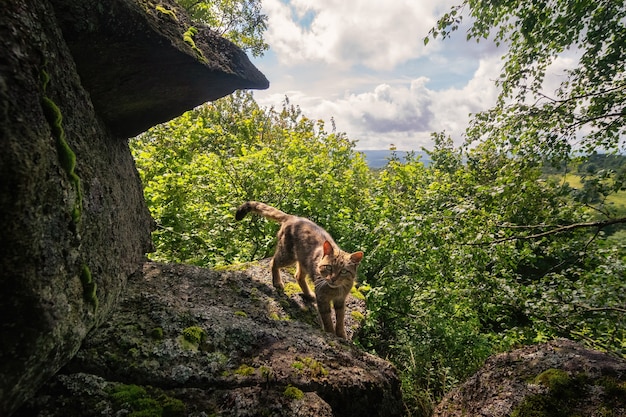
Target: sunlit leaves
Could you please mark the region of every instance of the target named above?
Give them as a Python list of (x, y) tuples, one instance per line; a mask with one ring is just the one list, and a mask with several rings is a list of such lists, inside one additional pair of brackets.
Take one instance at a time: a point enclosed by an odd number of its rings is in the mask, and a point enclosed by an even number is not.
[(361, 204), (368, 201), (367, 185), (370, 173), (362, 157), (355, 152), (353, 143), (342, 134), (325, 132), (324, 123), (305, 118), (297, 107), (286, 104), (280, 111), (260, 108), (249, 93), (238, 93), (213, 103), (201, 106), (170, 122), (151, 129), (130, 142), (144, 183), (146, 199), (158, 226), (154, 236), (156, 251), (152, 258), (205, 265), (218, 265), (270, 256), (277, 225), (254, 217), (236, 224), (233, 215), (238, 204), (252, 199), (266, 202), (287, 211), (311, 218), (326, 227), (340, 243), (344, 243), (361, 215)]
[(267, 28), (267, 16), (262, 13), (260, 0), (176, 0), (181, 6), (187, 10), (194, 22), (206, 25), (215, 31), (220, 35), (225, 37), (246, 51), (250, 52), (254, 56), (261, 56), (270, 47), (263, 41), (263, 34)]
[[(617, 257), (618, 248), (603, 250), (605, 242), (594, 238), (594, 233), (581, 230), (534, 239), (524, 238), (558, 225), (575, 223), (587, 218), (592, 213), (573, 201), (570, 189), (543, 177), (537, 158), (515, 158), (489, 141), (465, 151), (454, 148), (451, 140), (444, 135), (434, 135), (435, 145), (429, 156), (433, 163), (427, 167), (411, 157), (406, 161), (392, 160), (373, 182), (370, 231), (360, 239), (367, 256), (362, 268), (362, 276), (373, 288), (368, 297), (369, 314), (360, 342), (392, 359), (403, 372), (405, 385), (424, 390), (437, 398), (450, 387), (469, 375), (491, 354), (520, 344), (533, 343), (555, 337), (567, 337), (584, 341), (592, 346), (622, 352), (624, 340), (623, 310), (624, 296), (623, 261)], [(425, 405), (421, 396), (411, 407), (419, 409)], [(593, 331), (592, 321), (601, 330)]]

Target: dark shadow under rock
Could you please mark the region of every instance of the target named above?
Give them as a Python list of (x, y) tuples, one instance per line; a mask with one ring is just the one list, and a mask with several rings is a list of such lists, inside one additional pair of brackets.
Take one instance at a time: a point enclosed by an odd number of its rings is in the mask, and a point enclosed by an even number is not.
[[(123, 409), (139, 411), (141, 407), (179, 407), (180, 415), (293, 416), (400, 416), (404, 412), (398, 379), (394, 369), (388, 362), (359, 350), (351, 343), (324, 333), (319, 327), (314, 306), (304, 303), (300, 294), (279, 294), (271, 285), (271, 278), (266, 263), (247, 265), (244, 270), (218, 271), (182, 265), (146, 263), (142, 273), (130, 279), (119, 305), (106, 323), (89, 335), (77, 355), (17, 416), (36, 415), (45, 411), (46, 416), (57, 416), (114, 414)], [(358, 305), (361, 301), (351, 296), (348, 313)], [(295, 282), (291, 275), (285, 274), (285, 282)], [(357, 326), (349, 316), (346, 327)]]

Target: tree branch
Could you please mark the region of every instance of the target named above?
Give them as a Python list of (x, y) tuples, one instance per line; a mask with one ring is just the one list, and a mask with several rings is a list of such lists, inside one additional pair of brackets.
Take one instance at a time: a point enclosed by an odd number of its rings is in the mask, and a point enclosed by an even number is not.
[(575, 307), (578, 307), (583, 309), (587, 311), (594, 312), (612, 311), (614, 312), (625, 313), (626, 315), (626, 308), (614, 307), (593, 307), (581, 304), (574, 304)]
[[(626, 217), (620, 217), (622, 218), (611, 219), (595, 222), (576, 223), (562, 226), (557, 226), (550, 230), (543, 232), (522, 236), (518, 236), (518, 235), (494, 240), (490, 242), (464, 243), (465, 245), (474, 246), (480, 246), (496, 244), (516, 240), (533, 240), (556, 234), (567, 232), (583, 228), (596, 228), (600, 230), (605, 227), (616, 224), (626, 223)], [(527, 226), (530, 227), (548, 227), (546, 226)], [(514, 226), (507, 226), (512, 228)]]

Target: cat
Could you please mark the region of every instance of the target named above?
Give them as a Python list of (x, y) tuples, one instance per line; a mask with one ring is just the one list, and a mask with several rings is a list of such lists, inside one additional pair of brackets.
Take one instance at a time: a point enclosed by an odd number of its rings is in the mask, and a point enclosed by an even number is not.
[[(316, 300), (319, 314), (324, 330), (341, 338), (347, 339), (344, 323), (345, 313), (345, 301), (355, 282), (358, 266), (364, 255), (362, 251), (351, 253), (341, 250), (326, 230), (308, 219), (288, 214), (261, 202), (249, 201), (237, 208), (235, 219), (241, 221), (250, 211), (269, 219), (279, 222), (281, 226), (277, 235), (277, 246), (270, 263), (273, 286), (281, 291), (285, 288), (279, 273), (281, 268), (296, 264), (295, 277), (303, 293), (303, 297), (310, 302)], [(306, 281), (308, 275), (315, 285), (315, 295), (311, 293)], [(331, 301), (335, 311), (335, 327), (331, 315)]]

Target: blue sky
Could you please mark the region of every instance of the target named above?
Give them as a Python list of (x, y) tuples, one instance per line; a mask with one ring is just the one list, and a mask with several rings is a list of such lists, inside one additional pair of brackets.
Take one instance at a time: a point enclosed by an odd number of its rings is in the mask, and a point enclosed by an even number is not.
[(466, 42), (464, 30), (460, 30), (452, 39), (431, 41), (425, 46), (423, 40), (438, 18), (460, 0), (315, 0), (262, 0), (263, 10), (268, 17), (268, 28), (265, 37), (271, 49), (261, 58), (254, 58), (253, 62), (270, 80), (269, 90), (253, 92), (257, 100), (263, 106), (280, 106), (286, 95), (292, 104), (299, 105), (307, 117), (328, 121), (333, 118), (339, 131), (346, 132), (349, 138), (358, 141), (357, 149), (387, 149), (392, 144), (403, 150), (417, 150), (431, 145), (430, 132), (446, 131), (460, 144), (470, 114), (489, 108), (494, 104), (497, 92), (493, 82), (500, 73), (503, 50), (499, 50), (490, 42)]

